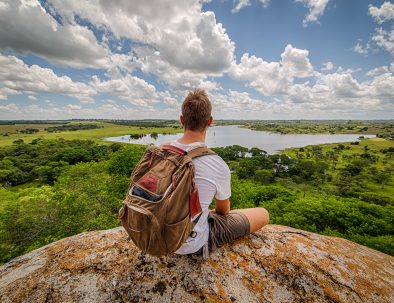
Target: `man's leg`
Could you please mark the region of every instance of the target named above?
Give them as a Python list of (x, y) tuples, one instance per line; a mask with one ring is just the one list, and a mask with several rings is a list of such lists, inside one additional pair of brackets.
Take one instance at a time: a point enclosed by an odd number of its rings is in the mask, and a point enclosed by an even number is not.
[(268, 224), (269, 218), (268, 212), (263, 208), (251, 208), (249, 209), (241, 209), (231, 210), (227, 215), (222, 215), (215, 213), (210, 213), (208, 219), (210, 227), (210, 249), (214, 250), (226, 243), (231, 243), (237, 238), (247, 235), (261, 228), (265, 225)]
[(269, 223), (269, 214), (268, 212), (265, 208), (259, 207), (256, 208), (238, 209), (235, 210), (242, 213), (247, 217), (250, 224), (250, 231), (251, 233), (256, 231), (260, 229)]

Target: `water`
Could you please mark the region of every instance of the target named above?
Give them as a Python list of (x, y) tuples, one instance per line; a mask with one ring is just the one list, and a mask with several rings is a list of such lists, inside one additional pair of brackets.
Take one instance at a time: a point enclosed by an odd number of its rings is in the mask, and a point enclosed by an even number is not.
[[(240, 127), (233, 125), (228, 126), (218, 126), (210, 127), (207, 133), (206, 140), (207, 147), (223, 147), (233, 145), (240, 145), (248, 148), (255, 147), (265, 150), (268, 154), (274, 154), (283, 149), (297, 147), (303, 147), (309, 145), (315, 145), (328, 143), (353, 142), (358, 140), (360, 134), (284, 134), (272, 133), (264, 131), (256, 131)], [(109, 141), (139, 144), (151, 144), (158, 145), (175, 140), (181, 137), (181, 134), (173, 134), (165, 135), (159, 134), (156, 139), (152, 138), (149, 134), (139, 139), (131, 139), (129, 135), (105, 138)], [(362, 135), (366, 138), (375, 137), (375, 135)]]

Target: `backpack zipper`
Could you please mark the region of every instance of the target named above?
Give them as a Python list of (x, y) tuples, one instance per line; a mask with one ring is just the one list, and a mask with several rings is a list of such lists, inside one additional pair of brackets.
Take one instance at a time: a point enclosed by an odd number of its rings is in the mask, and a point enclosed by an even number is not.
[(129, 190), (129, 195), (133, 197), (137, 198), (143, 201), (151, 203), (158, 203), (162, 202), (165, 197), (166, 199), (166, 197), (171, 189), (172, 187), (172, 183), (171, 183), (166, 190), (163, 195), (161, 199), (157, 201), (152, 201), (142, 198), (142, 197), (131, 194), (132, 192), (132, 190), (134, 186)]

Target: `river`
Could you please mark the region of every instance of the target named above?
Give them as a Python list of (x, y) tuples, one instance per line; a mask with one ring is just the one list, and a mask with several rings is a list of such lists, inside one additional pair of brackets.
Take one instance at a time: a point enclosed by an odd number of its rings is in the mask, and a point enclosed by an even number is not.
[[(358, 140), (361, 134), (281, 134), (262, 131), (256, 131), (234, 125), (228, 126), (211, 126), (207, 132), (206, 141), (208, 147), (223, 147), (233, 145), (240, 145), (248, 148), (255, 147), (265, 150), (268, 154), (274, 154), (283, 149), (297, 147), (303, 147), (309, 145), (315, 145), (327, 143), (354, 142)], [(170, 134), (166, 135), (158, 134), (157, 138), (147, 135), (138, 139), (131, 139), (129, 135), (105, 138), (107, 141), (140, 144), (152, 144), (159, 145), (163, 143), (172, 141), (180, 137), (182, 134)], [(375, 135), (362, 135), (366, 138), (375, 137)]]

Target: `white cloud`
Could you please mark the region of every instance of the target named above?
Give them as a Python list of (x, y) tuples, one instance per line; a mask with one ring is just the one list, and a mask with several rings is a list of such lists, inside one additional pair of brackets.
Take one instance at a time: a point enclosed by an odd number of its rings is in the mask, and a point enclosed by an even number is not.
[(309, 51), (305, 49), (298, 49), (289, 44), (286, 46), (285, 50), (281, 55), (281, 64), (284, 72), (290, 76), (288, 77), (297, 77), (301, 78), (311, 76), (312, 74), (313, 68), (310, 62), (308, 57), (309, 55)]
[(389, 2), (384, 2), (381, 6), (380, 8), (376, 7), (372, 5), (369, 6), (369, 13), (375, 20), (377, 23), (381, 24), (386, 21), (390, 21), (394, 20), (394, 4)]
[(384, 28), (378, 28), (372, 38), (372, 41), (377, 44), (376, 45), (390, 53), (392, 55), (394, 55), (394, 28), (388, 31), (383, 29)]
[(259, 0), (260, 4), (261, 3), (264, 8), (268, 7), (269, 4), (271, 0)]
[(67, 76), (57, 76), (52, 69), (40, 67), (36, 65), (28, 66), (21, 60), (13, 56), (5, 56), (0, 54), (0, 99), (6, 100), (9, 95), (21, 94), (23, 92), (45, 92), (62, 94), (76, 98), (83, 102), (92, 102), (96, 91), (87, 84), (79, 82), (75, 82)]
[(37, 100), (37, 97), (33, 95), (29, 95), (28, 98), (30, 100)]
[(234, 2), (234, 6), (232, 10), (232, 13), (236, 13), (240, 11), (243, 8), (251, 5), (251, 4), (250, 0), (237, 0), (235, 1)]
[[(304, 118), (316, 116), (334, 119), (337, 114), (342, 117), (359, 115), (359, 117), (380, 116), (388, 117), (387, 111), (393, 113), (394, 91), (394, 80), (391, 66), (373, 69), (366, 74), (373, 78), (368, 81), (361, 82), (353, 77), (353, 73), (359, 70), (352, 70), (339, 67), (333, 73), (334, 65), (331, 61), (323, 64), (322, 73), (314, 70), (309, 60), (307, 50), (301, 50), (288, 45), (282, 54), (280, 62), (268, 62), (261, 58), (244, 54), (241, 59), (239, 64), (234, 64), (230, 74), (234, 79), (246, 81), (247, 85), (268, 98), (276, 102), (263, 102), (255, 103), (264, 113), (271, 112), (272, 116), (279, 116), (288, 118), (293, 117), (297, 113), (304, 113)], [(235, 110), (242, 107), (239, 102), (234, 102)], [(245, 95), (238, 94), (237, 99), (243, 100)], [(227, 108), (221, 104), (221, 108), (231, 109), (230, 104)], [(303, 78), (308, 78), (305, 82), (299, 83)], [(231, 101), (230, 93), (225, 97)], [(248, 117), (256, 116), (251, 113)]]
[(169, 2), (164, 0), (153, 0), (148, 2), (141, 0), (137, 1), (120, 0), (115, 2), (95, 1), (90, 2), (75, 0), (68, 1), (52, 0), (57, 13), (61, 14), (67, 21), (72, 22), (76, 14), (96, 25), (108, 29), (117, 37), (123, 37), (149, 46), (158, 51), (162, 60), (177, 68), (208, 74), (220, 74), (229, 68), (233, 60), (235, 47), (221, 24), (217, 23), (213, 12), (201, 12), (202, 3), (197, 0)]
[(234, 64), (231, 70), (230, 74), (234, 79), (247, 81), (249, 85), (264, 95), (268, 96), (269, 95), (286, 94), (295, 77), (300, 78), (308, 77), (313, 75), (313, 68), (308, 58), (309, 52), (306, 50), (294, 48), (292, 45), (287, 45), (284, 51), (281, 55), (281, 62), (267, 62), (260, 58), (246, 54), (243, 55), (239, 64)]
[[(386, 66), (381, 66), (370, 70), (366, 73), (367, 76), (371, 76), (371, 77), (383, 74), (384, 73), (386, 73), (390, 71), (390, 68)], [(394, 71), (393, 69), (392, 71)]]
[(368, 53), (368, 46), (364, 47), (359, 43), (361, 42), (356, 42), (358, 43), (354, 46), (353, 51), (361, 55), (367, 55)]
[(130, 75), (126, 75), (126, 76), (115, 79), (111, 79), (106, 81), (102, 81), (96, 76), (92, 77), (91, 85), (100, 93), (108, 93), (116, 96), (123, 100), (125, 100), (132, 104), (140, 106), (150, 106), (149, 103), (153, 102), (157, 97), (157, 95), (155, 87), (144, 80)]
[(77, 111), (81, 109), (82, 107), (78, 105), (68, 104), (62, 108), (73, 111)]
[[(375, 51), (381, 49), (388, 52), (393, 56), (394, 54), (394, 27), (393, 23), (394, 19), (394, 4), (388, 2), (384, 2), (380, 8), (369, 4), (369, 13), (372, 17), (378, 24), (382, 24), (382, 26), (375, 29), (375, 31), (371, 38), (368, 42), (364, 48), (358, 41), (353, 50), (358, 53), (363, 55), (367, 55), (369, 50), (371, 49)], [(385, 22), (390, 22), (390, 29), (383, 27)]]
[(333, 63), (331, 62), (326, 62), (322, 64), (323, 66), (323, 68), (321, 68), (321, 71), (329, 71), (333, 69), (334, 67)]
[[(100, 119), (148, 119), (153, 117), (166, 118), (176, 118), (174, 109), (165, 109), (159, 112), (153, 108), (145, 107), (139, 108), (107, 103), (94, 108), (89, 108), (73, 104), (68, 104), (64, 106), (56, 106), (42, 107), (38, 105), (23, 106), (12, 103), (13, 104), (1, 105), (0, 103), (0, 119), (5, 119), (9, 120), (18, 119), (63, 119), (80, 118), (87, 119), (91, 118)], [(177, 108), (177, 113), (180, 111)]]
[(385, 73), (375, 77), (370, 83), (369, 87), (372, 92), (372, 96), (373, 95), (382, 99), (394, 105), (394, 78), (393, 73)]
[(146, 74), (151, 74), (156, 76), (172, 90), (184, 92), (185, 91), (191, 90), (197, 87), (209, 90), (218, 89), (217, 84), (211, 81), (207, 80), (207, 75), (204, 73), (190, 71), (186, 69), (177, 68), (177, 67), (170, 64), (166, 61), (162, 59), (159, 53), (147, 48), (140, 48), (135, 50), (140, 58), (135, 61), (135, 66), (142, 70)]
[[(251, 1), (249, 0), (235, 0), (234, 2), (234, 6), (231, 12), (233, 13), (237, 13), (242, 9), (246, 7), (251, 5)], [(270, 0), (259, 0), (260, 3), (263, 7), (264, 8), (268, 7)]]
[(294, 1), (302, 3), (305, 7), (309, 9), (308, 13), (305, 17), (303, 21), (303, 27), (307, 27), (309, 23), (319, 23), (319, 19), (323, 14), (325, 10), (327, 5), (330, 0), (296, 0)]
[(80, 68), (91, 67), (95, 68), (107, 66), (109, 63), (107, 58), (108, 52), (103, 46), (98, 44), (92, 32), (85, 27), (74, 24), (73, 25), (67, 24), (61, 25), (56, 22), (50, 15), (46, 13), (37, 0), (14, 0), (12, 1), (0, 0), (0, 49), (11, 49), (19, 53), (33, 53), (44, 58), (53, 64), (57, 64)]

